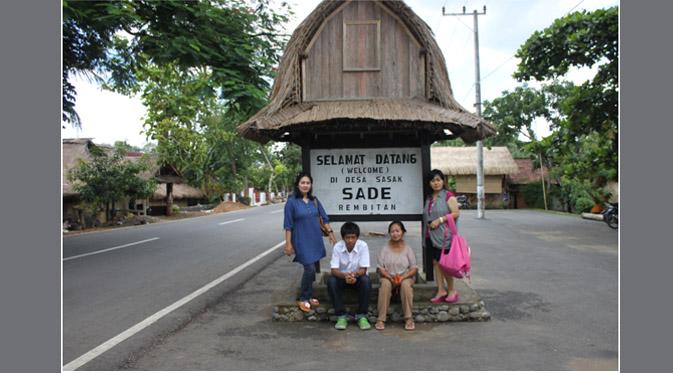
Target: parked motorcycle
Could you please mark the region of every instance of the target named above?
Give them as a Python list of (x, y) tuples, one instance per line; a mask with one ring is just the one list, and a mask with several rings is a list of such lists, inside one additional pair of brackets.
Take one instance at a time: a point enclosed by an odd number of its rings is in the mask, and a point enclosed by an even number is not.
[(469, 199), (466, 195), (460, 195), (456, 196), (457, 201), (459, 204), (460, 209), (468, 209), (470, 208), (470, 204)]
[(603, 219), (609, 227), (614, 228), (612, 229), (617, 229), (619, 224), (618, 221), (618, 203), (610, 204), (612, 203), (606, 203), (606, 208), (602, 211)]

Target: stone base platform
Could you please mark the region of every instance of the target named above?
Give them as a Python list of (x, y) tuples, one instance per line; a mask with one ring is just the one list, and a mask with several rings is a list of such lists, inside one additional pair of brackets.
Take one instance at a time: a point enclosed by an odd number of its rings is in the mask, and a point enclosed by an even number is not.
[[(490, 320), (491, 314), (485, 309), (485, 305), (475, 290), (462, 280), (454, 279), (455, 287), (460, 296), (459, 302), (453, 303), (432, 304), (428, 301), (436, 292), (435, 282), (429, 283), (422, 276), (418, 276), (414, 288), (413, 317), (416, 322), (483, 321)], [(322, 272), (317, 277), (313, 293), (315, 298), (319, 299), (321, 305), (305, 313), (298, 308), (296, 302), (299, 293), (298, 286), (281, 293), (273, 294), (274, 305), (272, 317), (273, 321), (337, 321), (328, 296), (326, 285), (326, 279), (331, 275), (327, 272)], [(378, 314), (377, 309), (379, 280), (377, 272), (370, 272), (369, 275), (372, 282), (372, 290), (370, 296), (368, 318), (371, 323), (375, 322)], [(403, 322), (403, 315), (400, 304), (399, 295), (393, 295), (389, 309), (388, 322)], [(357, 309), (357, 292), (347, 289), (344, 294), (346, 309), (350, 320)]]

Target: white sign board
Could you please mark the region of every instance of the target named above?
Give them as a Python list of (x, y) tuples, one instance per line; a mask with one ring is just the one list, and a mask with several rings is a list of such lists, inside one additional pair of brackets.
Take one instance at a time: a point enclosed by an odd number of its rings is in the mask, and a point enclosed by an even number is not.
[(391, 214), (421, 214), (423, 190), (421, 155), (421, 148), (368, 148), (364, 149), (310, 149), (310, 172), (313, 178), (313, 193), (321, 202), (329, 215), (368, 215)]

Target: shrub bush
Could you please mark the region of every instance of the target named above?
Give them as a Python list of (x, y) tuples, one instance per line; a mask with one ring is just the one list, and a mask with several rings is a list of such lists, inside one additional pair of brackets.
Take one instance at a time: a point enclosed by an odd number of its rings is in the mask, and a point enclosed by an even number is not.
[(542, 188), (541, 184), (537, 183), (533, 183), (531, 184), (527, 184), (522, 187), (523, 196), (526, 203), (528, 207), (535, 208), (544, 208), (544, 204)]
[(575, 200), (575, 210), (578, 212), (586, 212), (590, 210), (593, 206), (594, 205), (594, 201), (590, 198), (586, 197), (580, 197)]

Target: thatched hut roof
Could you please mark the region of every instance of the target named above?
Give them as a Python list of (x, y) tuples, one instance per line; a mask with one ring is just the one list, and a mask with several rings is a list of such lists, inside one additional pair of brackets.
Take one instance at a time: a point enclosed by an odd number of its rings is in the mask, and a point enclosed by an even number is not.
[[(174, 183), (174, 193), (179, 186), (180, 192), (174, 198), (180, 199), (182, 195), (188, 196), (186, 198), (200, 198), (204, 196), (203, 192), (185, 184), (180, 184), (185, 181), (180, 174), (172, 166), (168, 165), (160, 166), (157, 154), (146, 154), (135, 152), (130, 152), (123, 158), (128, 161), (135, 162), (140, 161), (144, 155), (150, 164), (149, 169), (138, 175), (142, 178), (147, 179), (154, 178), (163, 188), (163, 193), (165, 198), (165, 183)], [(111, 153), (114, 149), (105, 145), (98, 145), (94, 143), (91, 138), (83, 138), (79, 139), (62, 139), (62, 192), (64, 197), (78, 196), (68, 178), (68, 172), (77, 165), (78, 160), (89, 161), (92, 159), (92, 153), (93, 148), (98, 148), (104, 152)]]
[[(173, 195), (174, 200), (190, 198), (193, 199), (200, 199), (205, 197), (204, 192), (197, 188), (191, 186), (187, 184), (174, 184), (172, 189)], [(152, 198), (156, 200), (164, 200), (166, 197), (166, 183), (161, 183), (157, 185)]]
[(325, 0), (297, 27), (287, 45), (273, 85), (269, 104), (237, 128), (239, 133), (247, 138), (263, 143), (273, 140), (283, 141), (283, 133), (311, 126), (323, 129), (327, 126), (343, 124), (345, 122), (362, 120), (388, 128), (396, 125), (405, 128), (427, 129), (442, 134), (444, 129), (450, 130), (454, 137), (459, 136), (468, 143), (495, 134), (495, 127), (484, 119), (467, 111), (454, 99), (444, 57), (429, 26), (402, 1), (376, 1), (383, 7), (398, 17), (421, 46), (426, 55), (426, 100), (376, 98), (367, 100), (302, 101), (301, 59), (303, 54), (328, 17), (347, 1)]
[[(440, 170), (446, 175), (476, 175), (477, 156), (476, 155), (476, 147), (431, 147), (431, 168)], [(484, 175), (504, 175), (517, 173), (519, 169), (507, 147), (493, 147), (490, 149), (483, 147)]]
[(68, 179), (68, 172), (75, 167), (79, 159), (86, 161), (90, 160), (92, 157), (91, 152), (93, 147), (97, 147), (90, 138), (73, 139), (67, 138), (62, 140), (62, 192), (64, 197), (75, 196), (79, 195), (74, 189), (72, 184)]
[(150, 167), (138, 175), (144, 179), (154, 178), (158, 183), (172, 183), (176, 184), (183, 183), (184, 180), (180, 173), (171, 165), (165, 165), (161, 166), (158, 155), (154, 153), (143, 153), (131, 152), (126, 154), (125, 159), (133, 162), (137, 162), (145, 158)]

